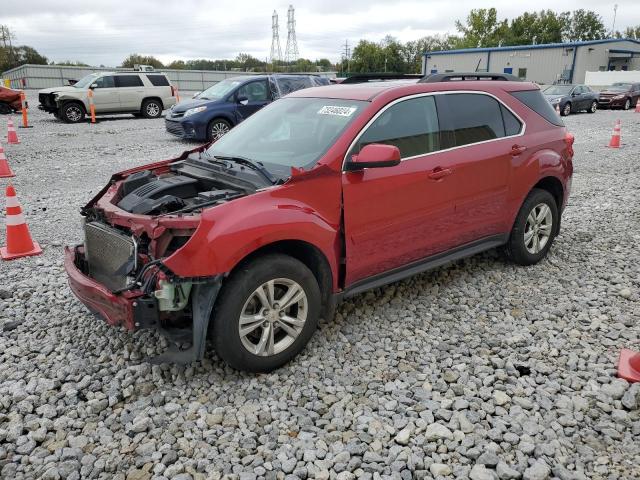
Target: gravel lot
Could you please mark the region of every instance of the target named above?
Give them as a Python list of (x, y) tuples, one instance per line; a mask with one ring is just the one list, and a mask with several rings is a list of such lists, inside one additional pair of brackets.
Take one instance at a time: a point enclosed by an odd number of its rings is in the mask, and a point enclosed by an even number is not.
[[(141, 360), (165, 345), (152, 333), (132, 335), (97, 322), (70, 293), (62, 266), (62, 245), (81, 242), (78, 209), (104, 185), (112, 172), (175, 155), (190, 146), (165, 134), (163, 121), (117, 117), (93, 125), (66, 125), (32, 107), (32, 130), (18, 129), (21, 145), (4, 144), (6, 121), (0, 117), (0, 132), (33, 236), (45, 248), (42, 256), (0, 263), (0, 477), (10, 479), (106, 478), (125, 479), (355, 479), (467, 478), (474, 479), (640, 479), (640, 384), (632, 386), (614, 377), (619, 349), (640, 347), (640, 114), (605, 111), (571, 116), (565, 121), (577, 138), (572, 201), (564, 216), (563, 229), (547, 260), (532, 268), (514, 267), (490, 252), (341, 303), (335, 321), (322, 326), (303, 354), (286, 367), (268, 375), (242, 375), (223, 366), (213, 352), (195, 367), (151, 366)], [(616, 118), (622, 119), (622, 150), (605, 148)], [(30, 105), (37, 105), (36, 93), (29, 93)]]

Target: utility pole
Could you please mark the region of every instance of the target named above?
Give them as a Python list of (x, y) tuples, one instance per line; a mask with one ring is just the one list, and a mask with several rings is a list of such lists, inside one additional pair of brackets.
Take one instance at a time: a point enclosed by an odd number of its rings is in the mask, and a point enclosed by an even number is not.
[(611, 33), (610, 37), (614, 38), (613, 37), (615, 33), (615, 28), (616, 18), (617, 14), (618, 4), (614, 4), (614, 14), (612, 26)]
[(350, 49), (348, 40), (345, 40), (344, 49), (344, 53), (343, 51), (344, 57), (347, 62), (347, 72), (351, 71), (350, 70), (350, 59), (351, 51)]

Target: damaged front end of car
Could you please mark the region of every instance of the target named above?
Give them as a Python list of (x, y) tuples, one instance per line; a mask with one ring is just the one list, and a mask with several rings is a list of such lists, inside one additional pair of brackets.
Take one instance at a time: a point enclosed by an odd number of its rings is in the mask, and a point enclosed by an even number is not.
[[(202, 158), (204, 147), (183, 154), (180, 158), (158, 163), (116, 174), (108, 185), (81, 211), (84, 221), (84, 244), (67, 247), (65, 253), (65, 266), (72, 291), (91, 311), (111, 325), (123, 327), (131, 331), (154, 328), (169, 338), (171, 346), (167, 352), (154, 358), (153, 362), (189, 363), (203, 357), (209, 321), (225, 272), (207, 277), (183, 275), (189, 268), (189, 259), (179, 253), (201, 224), (201, 212), (255, 192), (257, 187), (237, 173), (224, 169)], [(168, 259), (183, 266), (181, 275), (176, 275), (166, 264)]]

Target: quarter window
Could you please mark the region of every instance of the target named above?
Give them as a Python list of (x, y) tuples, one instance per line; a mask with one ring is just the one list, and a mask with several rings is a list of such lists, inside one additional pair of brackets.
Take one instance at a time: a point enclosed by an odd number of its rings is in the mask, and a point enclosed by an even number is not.
[(147, 74), (147, 79), (155, 86), (170, 86), (169, 82), (166, 76), (162, 75), (151, 75)]
[(520, 133), (522, 128), (522, 124), (507, 108), (502, 105), (500, 105), (502, 115), (505, 127), (505, 132), (506, 136), (511, 136), (516, 135)]
[(116, 87), (142, 87), (143, 83), (141, 79), (138, 75), (117, 75), (116, 78)]
[(435, 102), (433, 96), (426, 96), (402, 101), (388, 108), (371, 124), (359, 139), (349, 155), (357, 154), (363, 146), (374, 143), (393, 145), (399, 148), (402, 158), (412, 157), (440, 150), (439, 124)]
[(441, 114), (443, 138), (447, 148), (465, 145), (505, 137), (505, 124), (500, 103), (490, 96), (481, 94), (463, 94), (437, 95), (438, 109)]

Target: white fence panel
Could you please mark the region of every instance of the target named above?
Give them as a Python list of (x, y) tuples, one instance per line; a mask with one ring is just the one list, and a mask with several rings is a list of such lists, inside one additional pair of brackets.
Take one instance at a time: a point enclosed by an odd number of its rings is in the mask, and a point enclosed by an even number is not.
[(591, 86), (609, 86), (617, 82), (640, 82), (640, 70), (636, 70), (632, 71), (608, 71), (586, 72), (585, 80), (585, 84)]

